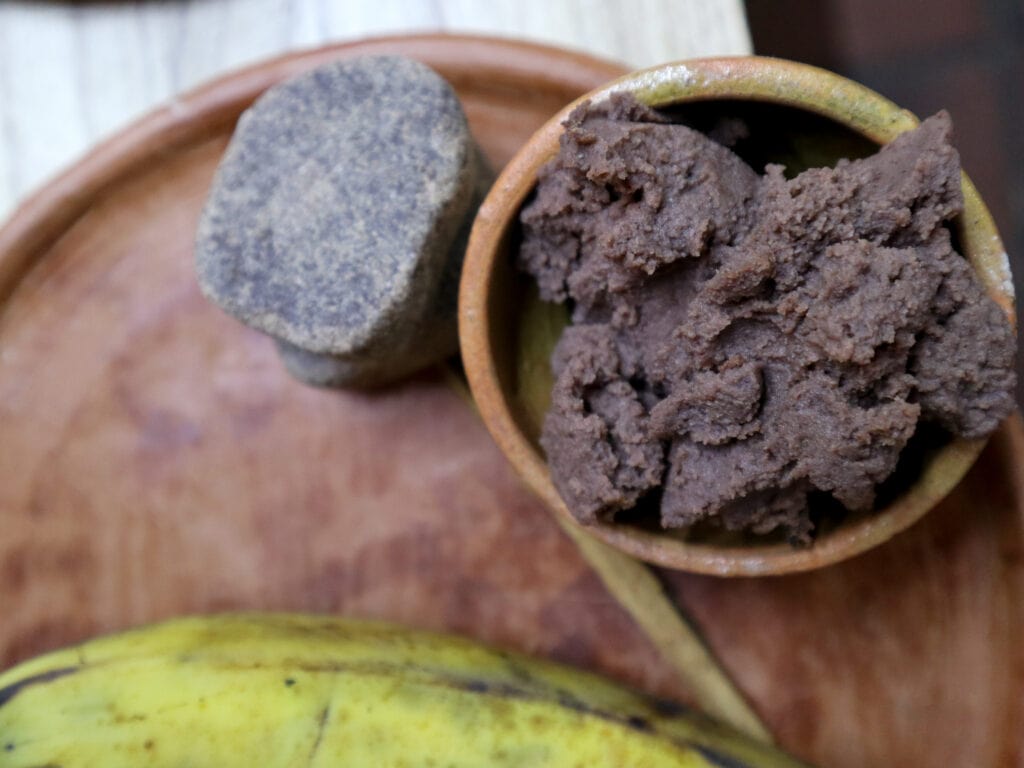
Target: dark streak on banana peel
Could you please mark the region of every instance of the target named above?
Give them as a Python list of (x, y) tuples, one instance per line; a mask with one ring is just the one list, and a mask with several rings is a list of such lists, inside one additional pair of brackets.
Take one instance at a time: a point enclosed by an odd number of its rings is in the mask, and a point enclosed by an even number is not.
[(25, 678), (5, 687), (0, 690), (0, 707), (4, 706), (24, 689), (36, 685), (44, 683), (78, 672), (81, 667), (63, 667), (51, 670)]
[[(473, 694), (496, 696), (501, 698), (527, 700), (545, 697), (538, 691), (530, 690), (529, 685), (532, 681), (528, 674), (524, 679), (525, 685), (519, 686), (473, 678), (460, 678), (427, 668), (416, 670), (426, 675), (425, 684), (441, 686)], [(655, 733), (659, 730), (653, 722), (641, 715), (623, 716), (592, 707), (566, 692), (560, 692), (557, 703), (582, 715), (596, 718), (643, 733)], [(305, 672), (320, 673), (348, 672), (372, 674), (381, 674), (411, 671), (406, 667), (377, 662), (373, 663), (350, 663), (300, 664), (295, 668)], [(79, 672), (82, 666), (57, 668), (24, 678), (0, 690), (0, 708), (26, 688), (42, 684)], [(723, 768), (746, 768), (746, 764), (689, 741), (681, 741), (660, 733), (681, 747), (695, 749), (714, 765)], [(668, 708), (662, 700), (650, 697), (647, 702), (655, 716), (667, 718), (684, 714), (692, 718), (696, 713), (678, 704)], [(321, 724), (325, 719), (322, 712)]]

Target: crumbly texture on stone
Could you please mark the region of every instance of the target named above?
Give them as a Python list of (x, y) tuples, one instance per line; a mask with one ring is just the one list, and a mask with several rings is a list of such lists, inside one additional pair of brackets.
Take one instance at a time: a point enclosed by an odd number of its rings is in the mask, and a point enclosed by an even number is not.
[(456, 288), (469, 223), (490, 182), (490, 175), (471, 136), (459, 100), (450, 85), (424, 65), (401, 57), (381, 56), (332, 62), (269, 89), (241, 118), (216, 175), (197, 233), (196, 268), (203, 292), (237, 319), (278, 339), (292, 373), (315, 383), (372, 384), (388, 381), (456, 351)]
[(965, 259), (953, 250), (946, 223), (962, 210), (959, 156), (950, 143), (951, 119), (941, 112), (867, 158), (806, 171), (788, 181), (778, 165), (759, 175), (728, 148), (620, 94), (599, 105), (583, 104), (568, 117), (559, 155), (541, 171), (535, 198), (523, 209), (520, 266), (535, 277), (545, 301), (571, 301), (573, 319), (553, 353), (555, 383), (542, 437), (555, 484), (572, 511), (582, 521), (607, 520), (658, 488), (662, 526), (676, 528), (708, 520), (728, 529), (766, 533), (780, 528), (793, 542), (808, 541), (813, 532), (807, 496), (825, 491), (854, 512), (872, 508), (877, 484), (889, 476), (919, 420), (935, 421), (959, 436), (978, 437), (990, 433), (1013, 408), (1015, 338), (1004, 314), (985, 292)]

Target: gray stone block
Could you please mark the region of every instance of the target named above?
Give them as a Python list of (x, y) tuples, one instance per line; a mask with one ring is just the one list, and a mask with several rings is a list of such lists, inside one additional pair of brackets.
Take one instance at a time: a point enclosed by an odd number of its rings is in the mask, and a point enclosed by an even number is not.
[(197, 233), (196, 266), (203, 293), (239, 320), (276, 338), (288, 371), (311, 384), (368, 387), (387, 383), (456, 352), (456, 302), (458, 278), (469, 226), (492, 178), (470, 134), (458, 97), (442, 78), (420, 63), (397, 57), (368, 57), (329, 64), (271, 88), (243, 115), (218, 170)]

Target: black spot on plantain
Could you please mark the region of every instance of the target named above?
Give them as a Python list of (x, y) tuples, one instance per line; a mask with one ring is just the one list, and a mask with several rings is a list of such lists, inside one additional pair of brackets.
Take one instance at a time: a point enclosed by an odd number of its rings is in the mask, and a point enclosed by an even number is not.
[(293, 678), (286, 678), (284, 681), (285, 686), (290, 687), (294, 686), (296, 684), (296, 680)]
[(79, 667), (66, 667), (54, 669), (25, 678), (0, 689), (0, 707), (5, 705), (23, 690), (29, 687), (45, 683), (74, 673), (79, 671)]
[(566, 709), (585, 714), (594, 714), (600, 717), (604, 717), (603, 713), (594, 710), (587, 704), (566, 691), (558, 691), (557, 698), (558, 705)]
[(752, 768), (749, 764), (728, 755), (724, 755), (710, 748), (700, 745), (693, 745), (694, 749), (708, 762), (716, 768)]
[(530, 699), (530, 692), (525, 689), (510, 684), (498, 682), (490, 682), (474, 678), (467, 679), (438, 677), (435, 683), (456, 690), (472, 693), (486, 694), (497, 697), (509, 699)]
[(12, 752), (15, 748), (15, 744), (10, 742), (9, 742), (4, 745), (4, 750), (8, 752)]
[(678, 717), (687, 714), (690, 710), (682, 704), (668, 699), (656, 698), (652, 698), (650, 702), (657, 714), (663, 717)]
[(640, 732), (646, 733), (651, 732), (653, 728), (650, 722), (641, 716), (634, 715), (629, 717), (626, 722), (629, 727)]

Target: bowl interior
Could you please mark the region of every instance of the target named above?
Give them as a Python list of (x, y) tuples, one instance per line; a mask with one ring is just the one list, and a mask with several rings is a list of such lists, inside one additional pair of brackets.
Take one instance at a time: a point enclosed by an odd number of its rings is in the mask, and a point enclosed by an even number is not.
[[(531, 278), (515, 268), (515, 259), (521, 235), (517, 214), (530, 195), (537, 169), (557, 151), (558, 126), (550, 124), (532, 139), (518, 168), (515, 160), (505, 176), (520, 174), (496, 183), (498, 201), (482, 213), (485, 222), (471, 244), (463, 299), (469, 297), (478, 261), (486, 250), (487, 277), (478, 287), (485, 291), (486, 343), (489, 364), (483, 374), (476, 371), (478, 355), (468, 355), (467, 370), (486, 422), (523, 477), (560, 515), (570, 515), (552, 485), (538, 440), (553, 383), (549, 360), (568, 318), (568, 307), (541, 302)], [(658, 526), (656, 505), (649, 502), (618, 516), (615, 523), (589, 526), (587, 530), (634, 555), (665, 566), (723, 575), (748, 575), (806, 570), (849, 557), (884, 540), (919, 518), (959, 481), (981, 449), (982, 441), (954, 440), (941, 431), (923, 425), (903, 453), (895, 475), (880, 488), (875, 513), (851, 516), (824, 494), (811, 505), (819, 526), (814, 546), (797, 550), (779, 538), (729, 533), (712, 526), (698, 526), (680, 531), (664, 531)], [(640, 91), (640, 99), (662, 107), (680, 122), (706, 132), (723, 120), (740, 120), (749, 130), (732, 148), (760, 173), (768, 163), (781, 163), (790, 177), (809, 167), (831, 166), (840, 159), (871, 155), (889, 137), (860, 130), (794, 104), (742, 98), (691, 96), (686, 100), (658, 98)], [(974, 263), (991, 293), (998, 294), (1001, 248), (986, 211), (965, 176), (966, 211), (954, 225), (954, 243)], [(873, 93), (882, 106), (880, 114), (889, 120), (894, 112), (912, 127), (914, 119)], [(1005, 296), (997, 296), (1006, 308)], [(485, 226), (490, 216), (494, 227)]]

